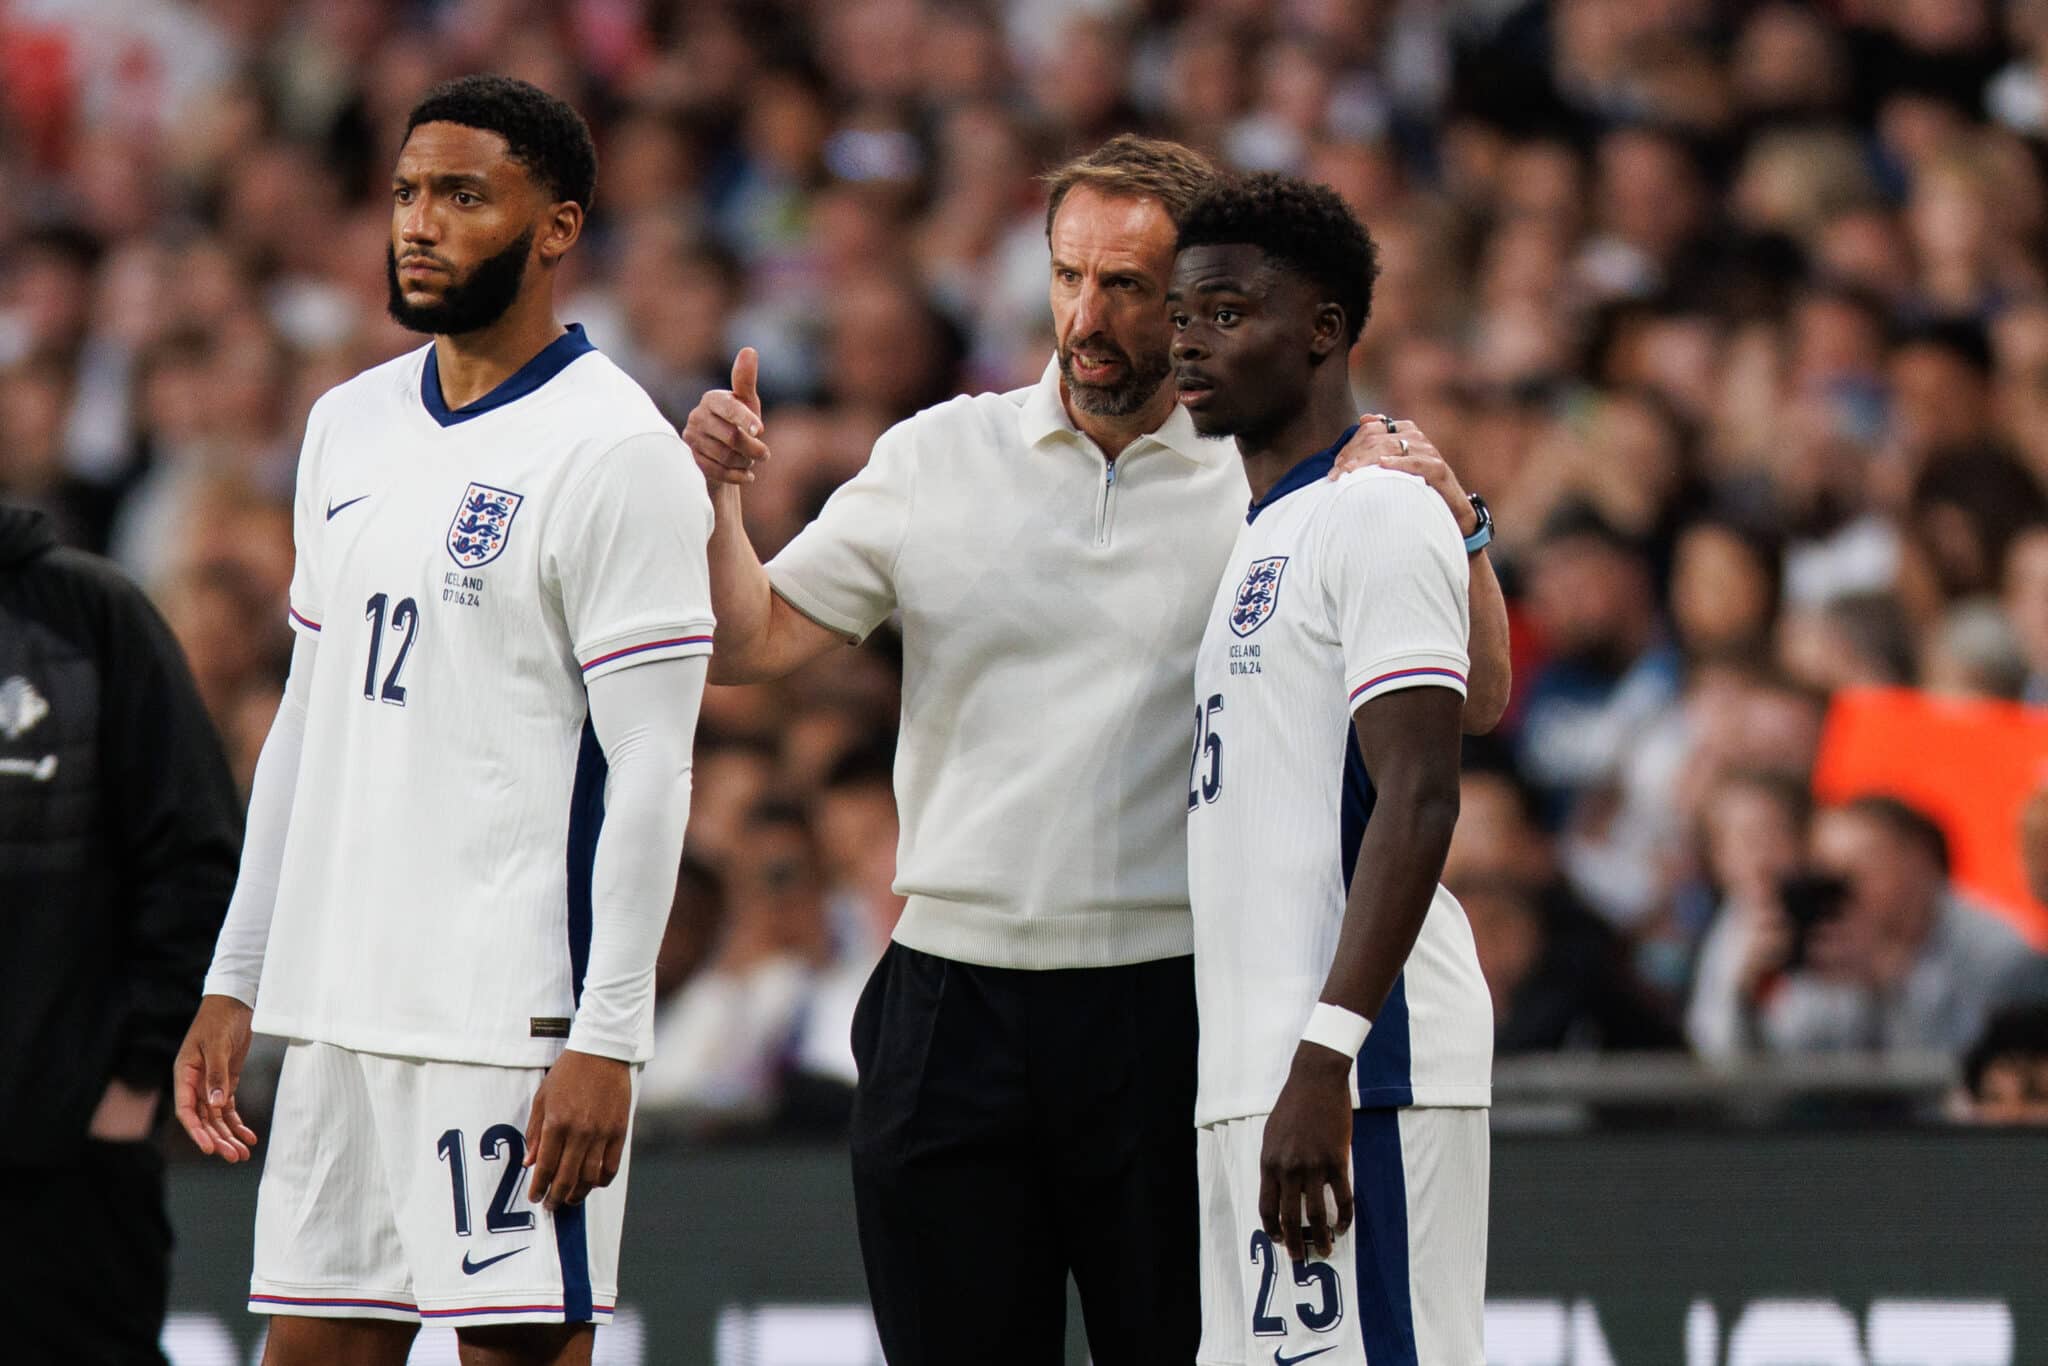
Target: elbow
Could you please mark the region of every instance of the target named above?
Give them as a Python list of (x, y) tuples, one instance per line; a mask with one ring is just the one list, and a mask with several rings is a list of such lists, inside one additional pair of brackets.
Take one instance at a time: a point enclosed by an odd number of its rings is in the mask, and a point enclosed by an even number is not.
[(1417, 849), (1440, 848), (1447, 851), (1460, 811), (1459, 779), (1456, 767), (1447, 767), (1444, 772), (1418, 776), (1411, 781), (1380, 788), (1372, 819), (1376, 826), (1383, 818), (1392, 826), (1400, 844)]
[(1469, 692), (1461, 714), (1463, 734), (1477, 736), (1491, 733), (1505, 716), (1510, 696), (1509, 681), (1503, 676), (1498, 685), (1474, 689)]
[(1428, 847), (1440, 846), (1447, 851), (1460, 813), (1460, 790), (1457, 774), (1453, 771), (1445, 781), (1433, 781), (1416, 793), (1412, 807), (1416, 839)]

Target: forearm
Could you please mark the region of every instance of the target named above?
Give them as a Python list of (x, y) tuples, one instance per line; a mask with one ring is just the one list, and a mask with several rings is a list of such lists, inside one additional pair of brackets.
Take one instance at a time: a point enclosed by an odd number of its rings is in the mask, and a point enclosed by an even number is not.
[(1468, 645), (1470, 668), (1467, 695), (1462, 714), (1462, 730), (1469, 735), (1488, 734), (1500, 721), (1510, 700), (1512, 675), (1508, 616), (1504, 597), (1489, 554), (1484, 550), (1469, 558), (1470, 575), (1469, 594), (1470, 630)]
[(659, 661), (601, 677), (590, 684), (590, 716), (608, 764), (605, 818), (594, 856), (591, 892), (591, 934), (585, 976), (567, 1046), (576, 1051), (626, 1061), (644, 1060), (651, 1037), (655, 963), (672, 901), (689, 810), (692, 743), (707, 673), (702, 656)]
[(308, 696), (318, 647), (308, 636), (300, 635), (295, 642), (290, 676), (255, 769), (239, 873), (203, 987), (202, 994), (228, 996), (252, 1007), (255, 1003), (273, 914), (306, 731)]
[(1337, 948), (1320, 999), (1373, 1020), (1378, 1016), (1415, 943), (1433, 901), (1457, 817), (1459, 801), (1454, 773), (1451, 781), (1380, 789), (1361, 843)]
[(771, 583), (744, 527), (742, 493), (737, 485), (713, 484), (711, 490), (715, 521), (708, 546), (710, 582), (716, 622), (709, 680), (720, 684), (753, 682), (767, 676), (763, 671), (774, 607)]

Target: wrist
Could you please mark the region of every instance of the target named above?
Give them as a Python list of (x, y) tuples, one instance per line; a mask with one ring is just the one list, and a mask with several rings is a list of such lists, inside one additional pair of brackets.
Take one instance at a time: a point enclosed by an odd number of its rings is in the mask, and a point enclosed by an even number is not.
[(1301, 1044), (1297, 1049), (1297, 1060), (1306, 1052), (1314, 1063), (1332, 1059), (1347, 1070), (1363, 1046), (1371, 1028), (1371, 1022), (1361, 1014), (1327, 1001), (1319, 1001), (1314, 1007), (1301, 1034)]
[(1471, 556), (1484, 550), (1493, 537), (1494, 525), (1490, 510), (1484, 499), (1478, 495), (1468, 495), (1466, 512), (1457, 519), (1467, 554)]

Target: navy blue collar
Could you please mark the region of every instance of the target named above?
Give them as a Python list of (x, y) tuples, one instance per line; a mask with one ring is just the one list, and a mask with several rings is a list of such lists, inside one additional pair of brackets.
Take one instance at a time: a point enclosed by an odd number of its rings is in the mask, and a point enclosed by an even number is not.
[(439, 378), (436, 348), (429, 347), (421, 379), (421, 399), (430, 416), (444, 428), (502, 407), (541, 388), (576, 358), (596, 349), (586, 336), (582, 325), (571, 323), (564, 334), (553, 341), (487, 394), (458, 409), (447, 408)]
[(1255, 499), (1249, 505), (1246, 517), (1246, 524), (1253, 523), (1259, 513), (1290, 493), (1312, 484), (1328, 475), (1334, 467), (1336, 457), (1358, 429), (1358, 424), (1352, 424), (1332, 445), (1302, 460), (1292, 467), (1276, 482), (1263, 499)]

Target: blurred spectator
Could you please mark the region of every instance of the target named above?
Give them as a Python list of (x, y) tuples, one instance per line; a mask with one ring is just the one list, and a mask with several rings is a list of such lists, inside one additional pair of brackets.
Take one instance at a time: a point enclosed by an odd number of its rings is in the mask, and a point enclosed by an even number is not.
[(1704, 955), (1690, 1016), (1692, 1038), (1704, 1054), (1848, 1050), (1944, 1050), (1957, 1053), (1970, 1045), (1992, 1012), (2005, 1004), (2048, 996), (2048, 966), (2003, 921), (1963, 900), (1948, 883), (1947, 841), (1932, 820), (1893, 798), (1865, 797), (1821, 814), (1812, 824), (1806, 875), (1746, 889), (1743, 909), (1719, 922)]
[(1638, 739), (1676, 702), (1680, 660), (1661, 632), (1648, 559), (1641, 544), (1620, 531), (1588, 505), (1574, 504), (1561, 508), (1545, 526), (1531, 575), (1530, 600), (1534, 623), (1552, 656), (1524, 690), (1520, 736), (1522, 769), (1543, 794), (1553, 824), (1567, 819), (1579, 794), (1608, 787), (1618, 780), (1624, 759)]
[(1502, 1052), (1566, 1049), (1676, 1049), (1684, 1045), (1671, 1008), (1636, 974), (1623, 938), (1587, 910), (1557, 873), (1548, 841), (1536, 819), (1536, 798), (1508, 769), (1468, 767), (1461, 781), (1461, 816), (1446, 866), (1445, 882), (1465, 908), (1494, 1001), (1496, 1048)]
[[(0, 20), (0, 495), (46, 512), (64, 542), (109, 554), (159, 601), (244, 784), (281, 674), (294, 459), (309, 404), (330, 385), (417, 342), (385, 318), (386, 162), (413, 99), (444, 74), (496, 67), (575, 93), (600, 139), (604, 191), (563, 294), (598, 343), (679, 418), (746, 343), (762, 350), (767, 425), (786, 471), (749, 491), (747, 529), (764, 555), (782, 546), (902, 414), (956, 392), (1032, 384), (1047, 355), (1042, 167), (1126, 127), (1185, 140), (1226, 164), (1295, 168), (1337, 187), (1380, 240), (1383, 272), (1351, 373), (1366, 406), (1420, 421), (1499, 516), (1495, 558), (1512, 593), (1523, 689), (1508, 723), (1520, 776), (1539, 791), (1559, 875), (1658, 986), (1681, 992), (1713, 907), (1727, 899), (1706, 851), (1724, 778), (1753, 766), (1804, 784), (1822, 697), (1853, 686), (2048, 700), (2048, 0), (1935, 0), (1858, 4), (1493, 0), (1483, 3), (1109, 5), (1027, 0), (995, 7), (915, 0), (846, 5), (180, 3), (176, 0), (15, 0)], [(897, 725), (895, 663), (873, 642), (830, 677), (708, 693), (690, 850), (713, 876), (730, 876), (745, 813), (771, 793), (832, 811), (819, 788), (842, 755), (882, 741)]]
[(2048, 1005), (2039, 1004), (2000, 1011), (1993, 1017), (1964, 1058), (1964, 1102), (1961, 1108), (1962, 1118), (1980, 1124), (2048, 1126)]
[(818, 972), (829, 959), (831, 946), (815, 839), (801, 807), (766, 800), (751, 807), (739, 825), (725, 864), (726, 917), (722, 935), (708, 963), (667, 1001), (656, 1019), (655, 1060), (642, 1072), (641, 1101), (670, 1108), (711, 1130), (768, 1122), (781, 1099), (783, 1075), (796, 1044)]

